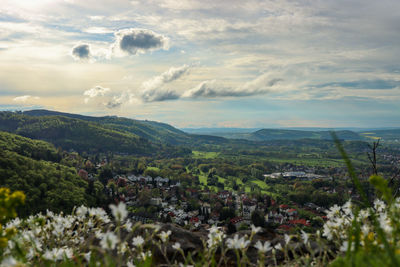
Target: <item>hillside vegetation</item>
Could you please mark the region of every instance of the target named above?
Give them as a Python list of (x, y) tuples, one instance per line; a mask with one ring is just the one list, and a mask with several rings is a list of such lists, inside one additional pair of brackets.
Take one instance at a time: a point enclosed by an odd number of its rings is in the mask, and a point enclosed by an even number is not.
[(143, 155), (150, 155), (158, 153), (164, 149), (161, 145), (152, 143), (147, 139), (128, 131), (114, 129), (98, 123), (79, 119), (62, 116), (31, 116), (19, 113), (7, 112), (0, 112), (0, 130), (10, 132), (34, 139), (41, 139), (52, 143), (57, 146), (61, 146), (64, 149), (73, 149), (77, 151), (98, 152), (103, 152), (107, 151)]
[[(21, 207), (20, 214), (25, 215), (31, 214), (49, 209), (55, 211), (71, 211), (74, 206), (83, 204), (90, 205), (96, 204), (94, 197), (86, 193), (88, 189), (88, 182), (79, 177), (75, 168), (58, 163), (62, 157), (51, 144), (42, 141), (38, 141), (12, 134), (0, 131), (0, 185), (15, 190), (23, 191), (27, 197), (25, 206)], [(98, 188), (99, 193), (103, 188)]]

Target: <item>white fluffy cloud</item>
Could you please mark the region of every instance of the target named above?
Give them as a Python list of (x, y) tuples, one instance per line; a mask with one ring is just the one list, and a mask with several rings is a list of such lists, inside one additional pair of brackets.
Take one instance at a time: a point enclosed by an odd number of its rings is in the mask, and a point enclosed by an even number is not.
[(177, 80), (189, 72), (190, 66), (185, 64), (185, 65), (178, 67), (172, 67), (168, 70), (163, 73), (148, 80), (143, 82), (142, 86), (141, 97), (143, 101), (148, 102), (162, 101), (169, 100), (177, 99), (181, 96), (175, 91), (165, 87), (168, 84), (172, 82)]
[(238, 97), (258, 95), (262, 95), (276, 90), (276, 85), (283, 80), (279, 78), (271, 78), (269, 74), (264, 74), (251, 81), (246, 83), (241, 86), (234, 88), (221, 86), (214, 80), (203, 81), (195, 87), (185, 92), (182, 96), (184, 98), (206, 98), (229, 97)]
[(29, 95), (22, 95), (24, 96), (15, 97), (13, 100), (13, 101), (22, 103), (26, 103), (27, 101), (32, 99), (36, 100), (40, 99), (40, 97), (36, 97)]
[(95, 98), (100, 96), (101, 97), (105, 96), (105, 94), (111, 91), (110, 88), (105, 88), (101, 86), (96, 86), (92, 88), (87, 90), (83, 93), (84, 96), (88, 96), (84, 99), (85, 104), (89, 102), (91, 98)]

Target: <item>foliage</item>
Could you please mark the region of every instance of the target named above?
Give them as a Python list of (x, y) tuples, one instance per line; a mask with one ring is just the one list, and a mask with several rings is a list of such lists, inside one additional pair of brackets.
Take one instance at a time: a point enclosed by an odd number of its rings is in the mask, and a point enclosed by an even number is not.
[(52, 145), (42, 141), (36, 141), (16, 135), (0, 132), (0, 145), (4, 148), (0, 150), (0, 185), (10, 188), (12, 191), (17, 190), (24, 192), (27, 196), (26, 205), (19, 208), (20, 215), (25, 216), (49, 209), (57, 212), (61, 211), (70, 212), (74, 206), (83, 204), (88, 205), (98, 205), (101, 203), (95, 201), (102, 199), (101, 194), (103, 193), (95, 190), (89, 194), (89, 185), (87, 181), (79, 177), (75, 168), (69, 167), (59, 163), (44, 160), (57, 159), (59, 154)]
[(140, 155), (153, 155), (165, 153), (173, 155), (186, 154), (192, 152), (179, 147), (176, 148), (153, 144), (149, 140), (130, 132), (125, 131), (122, 129), (114, 129), (98, 123), (79, 119), (61, 116), (45, 116), (35, 117), (13, 112), (0, 112), (0, 130), (6, 131), (34, 139), (41, 139), (52, 143), (57, 146), (61, 146), (64, 149), (72, 149), (76, 151), (83, 152), (83, 151), (96, 153), (103, 152), (111, 152), (126, 153)]
[(17, 216), (16, 209), (19, 206), (24, 204), (25, 200), (25, 195), (20, 191), (15, 191), (12, 194), (8, 188), (0, 188), (0, 263), (2, 262), (4, 250), (8, 245), (9, 240), (16, 234), (16, 230), (12, 227), (8, 227), (2, 228), (9, 220), (13, 219)]

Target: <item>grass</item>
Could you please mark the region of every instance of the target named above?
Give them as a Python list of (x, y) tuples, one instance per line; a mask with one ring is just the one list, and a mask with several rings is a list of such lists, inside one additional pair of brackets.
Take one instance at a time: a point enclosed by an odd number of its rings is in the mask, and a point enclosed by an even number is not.
[(199, 177), (199, 182), (202, 184), (207, 185), (207, 178), (204, 174), (200, 174)]
[(145, 169), (147, 170), (159, 171), (161, 170), (157, 167), (150, 167), (150, 166)]
[(269, 189), (269, 187), (264, 181), (258, 180), (252, 180), (251, 182), (257, 185), (262, 189), (265, 190)]
[(194, 158), (198, 158), (213, 159), (218, 157), (220, 153), (218, 152), (214, 152), (198, 151), (192, 151), (192, 157)]
[(372, 132), (367, 132), (365, 133), (360, 133), (366, 138), (368, 138), (373, 140), (377, 140), (381, 139), (381, 138), (377, 136), (373, 136), (376, 134)]

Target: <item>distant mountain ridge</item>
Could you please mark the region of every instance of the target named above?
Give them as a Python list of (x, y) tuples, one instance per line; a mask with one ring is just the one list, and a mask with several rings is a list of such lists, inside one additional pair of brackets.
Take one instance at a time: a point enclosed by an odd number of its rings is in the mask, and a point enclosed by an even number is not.
[(153, 121), (144, 121), (112, 116), (96, 117), (45, 110), (31, 110), (33, 111), (17, 112), (4, 111), (0, 112), (0, 130), (10, 132), (30, 138), (43, 140), (51, 143), (64, 149), (73, 149), (77, 151), (98, 152), (109, 152), (124, 153), (145, 156), (163, 155), (164, 156), (175, 156), (191, 153), (190, 149), (181, 146), (188, 146), (206, 144), (223, 144), (229, 140), (217, 136), (197, 135), (193, 135), (186, 133), (167, 124)]
[(243, 139), (251, 141), (261, 141), (284, 140), (316, 139), (327, 140), (331, 140), (331, 131), (335, 131), (339, 138), (344, 140), (363, 141), (382, 138), (383, 140), (388, 141), (400, 140), (400, 129), (391, 128), (377, 129), (378, 130), (363, 128), (354, 128), (354, 130), (350, 130), (343, 128), (336, 129), (320, 128), (316, 128), (295, 128), (275, 129), (239, 128), (201, 128), (197, 129), (193, 128), (182, 129), (192, 133), (204, 133), (231, 139)]
[(179, 130), (168, 124), (153, 121), (143, 120), (137, 120), (114, 116), (106, 116), (98, 117), (67, 113), (45, 110), (32, 110), (30, 111), (25, 111), (22, 113), (26, 115), (39, 117), (46, 116), (62, 116), (91, 122), (95, 122), (117, 131), (122, 130), (133, 134), (140, 137), (148, 139), (149, 141), (158, 142), (164, 142), (170, 144), (179, 144), (184, 143), (185, 139), (188, 142), (190, 138), (188, 134), (180, 130)]
[[(283, 140), (300, 140), (304, 139), (321, 140), (331, 140), (331, 135), (329, 130), (320, 131), (284, 129), (246, 129), (234, 128), (235, 132), (223, 131), (219, 128), (215, 128), (219, 133), (198, 132), (197, 134), (187, 133), (168, 124), (154, 121), (132, 119), (114, 116), (106, 116), (98, 117), (44, 110), (32, 110), (21, 112), (12, 112), (6, 111), (0, 112), (0, 130), (17, 134), (34, 139), (40, 139), (51, 143), (64, 149), (73, 149), (77, 151), (98, 152), (112, 152), (146, 156), (153, 156), (158, 154), (169, 155), (184, 155), (190, 153), (190, 149), (204, 145), (228, 145), (233, 144), (258, 146), (258, 142), (267, 142)], [(353, 131), (345, 130), (335, 131), (340, 139), (352, 141), (369, 141), (384, 137), (396, 143), (400, 136), (400, 129), (395, 130), (382, 130), (358, 133)]]

